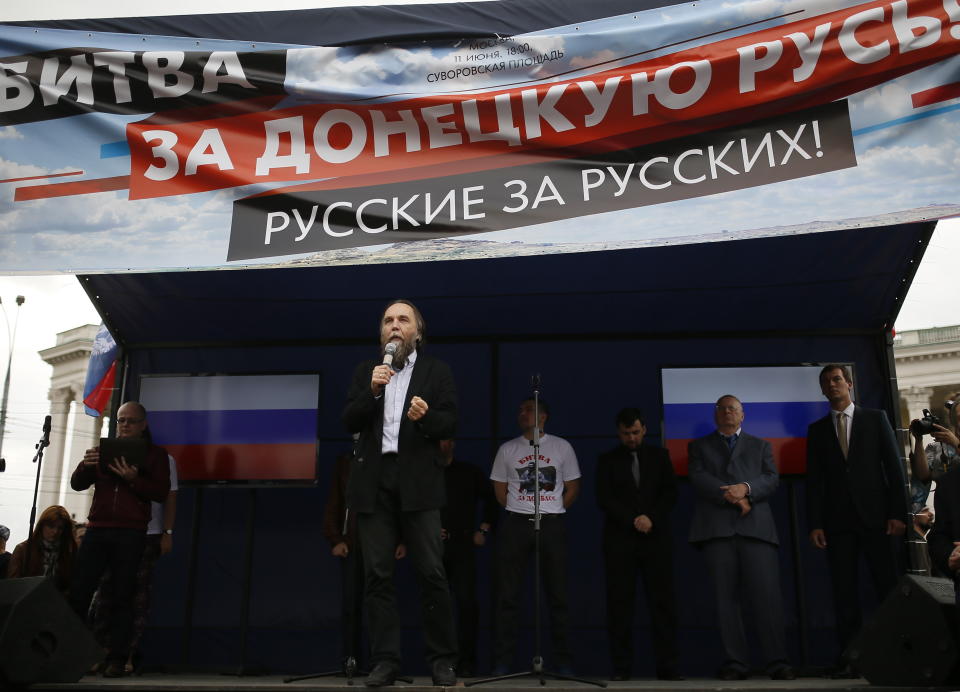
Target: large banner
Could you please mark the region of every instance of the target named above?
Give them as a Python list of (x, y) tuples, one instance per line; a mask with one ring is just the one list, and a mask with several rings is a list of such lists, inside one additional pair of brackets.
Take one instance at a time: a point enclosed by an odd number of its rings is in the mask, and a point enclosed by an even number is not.
[(296, 263), (322, 264), (425, 260), (592, 250), (873, 226), (960, 214), (960, 0), (901, 0), (862, 3), (770, 0), (682, 4), (508, 37), (326, 47), (164, 37), (0, 25), (0, 271), (77, 271)]

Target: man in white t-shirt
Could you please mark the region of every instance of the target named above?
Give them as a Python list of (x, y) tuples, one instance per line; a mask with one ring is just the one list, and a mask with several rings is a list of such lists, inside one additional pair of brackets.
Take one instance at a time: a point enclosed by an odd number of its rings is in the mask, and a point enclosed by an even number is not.
[[(524, 570), (534, 549), (534, 491), (536, 475), (532, 442), (536, 421), (533, 398), (528, 398), (520, 404), (518, 422), (523, 434), (503, 444), (497, 453), (490, 476), (498, 502), (506, 508), (506, 517), (500, 528), (495, 572), (497, 583), (495, 642), (494, 649), (494, 675), (507, 674), (513, 662), (520, 616), (519, 594), (524, 580)], [(540, 453), (539, 464), (540, 507), (540, 563), (553, 643), (553, 669), (561, 673), (570, 673), (571, 658), (568, 637), (568, 618), (566, 572), (566, 536), (563, 515), (576, 498), (580, 488), (580, 471), (574, 449), (565, 439), (543, 433), (550, 409), (542, 398), (539, 402)], [(533, 617), (533, 609), (529, 608), (528, 617)]]

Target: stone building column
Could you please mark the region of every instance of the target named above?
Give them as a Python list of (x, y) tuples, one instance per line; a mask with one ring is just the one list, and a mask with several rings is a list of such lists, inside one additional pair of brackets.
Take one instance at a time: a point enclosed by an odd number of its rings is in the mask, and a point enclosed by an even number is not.
[(73, 386), (74, 402), (73, 406), (74, 412), (69, 458), (64, 459), (64, 473), (61, 485), (61, 503), (78, 522), (85, 522), (92, 499), (92, 490), (77, 492), (70, 487), (70, 477), (87, 449), (98, 445), (103, 418), (99, 417), (94, 418), (86, 414), (83, 402), (82, 386)]
[(51, 402), (50, 411), (51, 419), (50, 445), (46, 448), (43, 458), (37, 504), (37, 516), (47, 507), (61, 503), (61, 490), (64, 471), (64, 452), (67, 435), (68, 418), (73, 395), (71, 388), (62, 386), (61, 388), (51, 388), (48, 393), (48, 398)]
[[(48, 468), (44, 471), (41, 486), (41, 509), (50, 504), (62, 504), (77, 521), (86, 521), (92, 490), (77, 493), (70, 488), (69, 478), (84, 452), (99, 435), (101, 419), (86, 416), (82, 402), (87, 367), (98, 325), (84, 325), (56, 334), (56, 345), (38, 352), (41, 358), (53, 368), (50, 391), (52, 423), (51, 443), (45, 458), (50, 460)], [(69, 419), (71, 405), (75, 415)], [(63, 456), (69, 445), (69, 456)], [(72, 428), (68, 428), (72, 419)]]

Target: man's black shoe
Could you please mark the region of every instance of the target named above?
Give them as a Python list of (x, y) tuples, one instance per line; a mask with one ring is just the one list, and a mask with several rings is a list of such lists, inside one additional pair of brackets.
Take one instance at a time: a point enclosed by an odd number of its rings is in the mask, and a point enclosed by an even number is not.
[(770, 672), (769, 676), (771, 680), (796, 680), (796, 674), (793, 668), (788, 665), (784, 665)]
[(123, 663), (117, 662), (110, 662), (103, 671), (103, 677), (110, 678), (118, 678), (126, 676), (126, 672)]
[(433, 686), (451, 687), (456, 685), (456, 674), (452, 665), (446, 662), (441, 661), (437, 661), (433, 663), (432, 674)]
[(630, 675), (628, 671), (621, 671), (614, 671), (610, 678), (611, 681), (625, 681), (630, 679)]
[(379, 662), (373, 668), (365, 680), (365, 686), (370, 687), (380, 687), (393, 685), (399, 671), (396, 665), (386, 662)]
[(665, 669), (667, 670), (658, 671), (656, 675), (657, 679), (667, 681), (682, 681), (686, 679), (675, 670), (669, 669)]
[(749, 677), (746, 672), (729, 666), (725, 666), (718, 671), (718, 678), (725, 681), (745, 680)]

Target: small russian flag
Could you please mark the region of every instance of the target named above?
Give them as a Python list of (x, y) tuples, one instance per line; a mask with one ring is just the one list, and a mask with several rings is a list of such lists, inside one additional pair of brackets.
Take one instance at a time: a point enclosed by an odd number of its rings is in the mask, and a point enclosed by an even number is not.
[(101, 416), (113, 393), (114, 389), (116, 370), (116, 359), (118, 347), (112, 335), (103, 323), (101, 324), (94, 341), (85, 382), (83, 403), (87, 414), (94, 417)]

